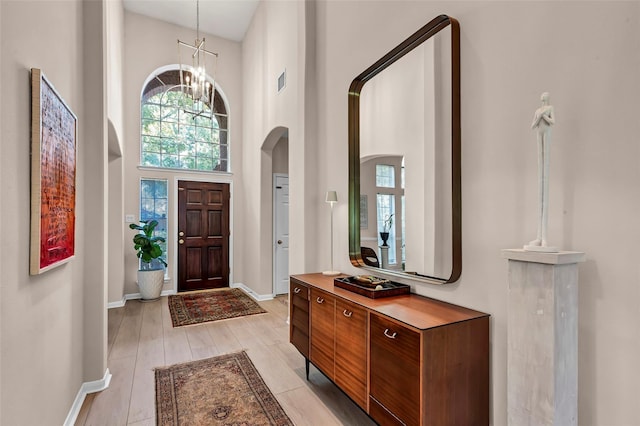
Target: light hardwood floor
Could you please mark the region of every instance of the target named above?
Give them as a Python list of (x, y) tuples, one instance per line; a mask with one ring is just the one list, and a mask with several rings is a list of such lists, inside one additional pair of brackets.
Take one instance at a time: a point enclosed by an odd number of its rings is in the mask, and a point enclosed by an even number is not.
[(269, 313), (183, 327), (173, 328), (167, 304), (167, 297), (163, 297), (160, 301), (143, 303), (136, 300), (128, 301), (124, 307), (108, 310), (108, 367), (113, 376), (109, 388), (102, 392), (88, 396), (75, 425), (125, 425), (148, 426), (155, 425), (155, 397), (154, 368), (242, 350), (246, 351), (259, 372), (290, 418), (297, 425), (371, 425), (376, 424), (333, 384), (312, 366), (309, 382), (305, 377), (304, 357), (288, 342), (288, 325), (286, 321), (288, 313), (287, 298), (283, 297), (259, 303)]

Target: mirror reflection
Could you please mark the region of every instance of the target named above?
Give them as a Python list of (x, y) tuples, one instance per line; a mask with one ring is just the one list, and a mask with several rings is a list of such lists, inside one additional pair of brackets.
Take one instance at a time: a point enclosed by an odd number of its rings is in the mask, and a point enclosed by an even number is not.
[[(350, 230), (351, 261), (357, 266), (382, 269), (389, 273), (418, 277), (434, 283), (454, 282), (460, 273), (459, 194), (459, 97), (459, 83), (457, 22), (447, 17), (439, 17), (420, 30), (429, 33), (425, 40), (408, 45), (409, 39), (389, 54), (405, 45), (406, 54), (392, 62), (386, 61), (367, 79), (361, 80), (358, 102), (350, 101), (350, 120), (357, 119), (349, 128), (357, 127), (359, 132), (350, 131), (350, 144), (358, 143), (351, 147), (350, 154), (358, 158), (350, 158), (354, 194), (350, 194), (350, 207), (359, 210)], [(444, 26), (425, 30), (435, 20)], [(374, 71), (376, 64), (360, 76)]]

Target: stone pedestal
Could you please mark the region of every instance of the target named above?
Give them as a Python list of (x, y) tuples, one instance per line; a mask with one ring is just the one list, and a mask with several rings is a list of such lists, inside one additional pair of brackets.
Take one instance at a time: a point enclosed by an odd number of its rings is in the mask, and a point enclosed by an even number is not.
[(389, 246), (379, 246), (380, 252), (380, 264), (381, 268), (385, 269), (389, 269), (389, 265), (388, 256)]
[(550, 253), (532, 252), (519, 249), (502, 250), (503, 256), (509, 260), (508, 331), (508, 390), (507, 394), (508, 424), (513, 426), (542, 425), (577, 426), (578, 318), (578, 263), (586, 260), (583, 252), (562, 252)]

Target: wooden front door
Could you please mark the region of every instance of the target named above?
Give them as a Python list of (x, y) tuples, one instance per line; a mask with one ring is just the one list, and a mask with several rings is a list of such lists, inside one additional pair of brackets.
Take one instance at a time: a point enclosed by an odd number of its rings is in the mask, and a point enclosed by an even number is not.
[(178, 291), (185, 291), (225, 287), (229, 287), (229, 207), (230, 197), (229, 184), (202, 182), (178, 181)]

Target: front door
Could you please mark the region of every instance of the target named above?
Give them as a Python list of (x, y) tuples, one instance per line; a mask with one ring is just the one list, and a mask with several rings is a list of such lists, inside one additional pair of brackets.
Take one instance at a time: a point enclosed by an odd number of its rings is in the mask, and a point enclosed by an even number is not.
[(229, 184), (219, 183), (184, 181), (178, 181), (178, 291), (184, 291), (229, 287), (229, 207), (230, 197)]

